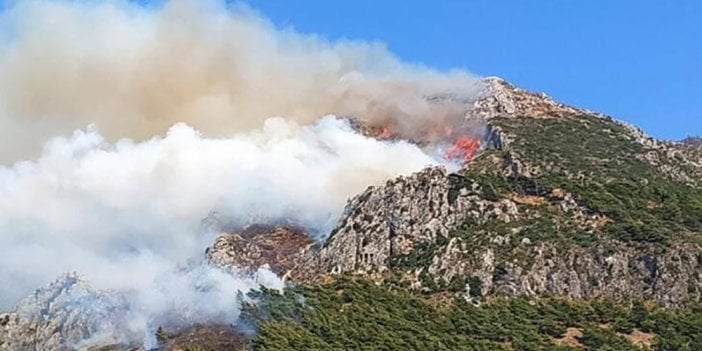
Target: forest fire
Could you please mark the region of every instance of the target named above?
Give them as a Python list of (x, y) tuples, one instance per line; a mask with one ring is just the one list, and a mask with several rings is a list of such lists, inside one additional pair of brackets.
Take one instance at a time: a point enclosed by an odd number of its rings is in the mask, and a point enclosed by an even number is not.
[(443, 157), (449, 160), (465, 163), (469, 162), (474, 157), (481, 145), (480, 137), (476, 135), (475, 129), (468, 126), (457, 128), (446, 127), (442, 128), (434, 125), (426, 125), (422, 128), (418, 128), (411, 131), (402, 132), (398, 132), (399, 128), (395, 128), (390, 124), (380, 126), (371, 126), (365, 127), (365, 133), (377, 139), (383, 140), (404, 139), (424, 147), (426, 146), (448, 144), (450, 145), (443, 154)]
[(480, 141), (476, 139), (465, 136), (459, 136), (445, 153), (445, 157), (448, 159), (458, 159), (464, 162), (469, 162), (473, 157), (478, 149), (480, 145)]

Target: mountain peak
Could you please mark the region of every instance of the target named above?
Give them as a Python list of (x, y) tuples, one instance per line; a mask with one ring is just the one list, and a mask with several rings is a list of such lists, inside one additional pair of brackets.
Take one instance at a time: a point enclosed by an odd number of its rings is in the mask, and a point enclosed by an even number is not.
[(484, 97), (475, 102), (473, 108), (469, 110), (467, 117), (488, 119), (499, 116), (506, 117), (527, 116), (545, 118), (564, 117), (585, 112), (584, 110), (579, 109), (557, 102), (544, 93), (531, 92), (520, 88), (499, 77), (492, 76), (483, 78), (482, 81), (485, 85), (486, 93)]

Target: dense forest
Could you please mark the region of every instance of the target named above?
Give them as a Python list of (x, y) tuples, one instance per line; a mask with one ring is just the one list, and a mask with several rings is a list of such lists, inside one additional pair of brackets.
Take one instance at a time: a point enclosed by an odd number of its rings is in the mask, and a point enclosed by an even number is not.
[(243, 315), (257, 325), (259, 331), (253, 341), (253, 349), (264, 351), (293, 350), (480, 350), (623, 350), (693, 351), (702, 349), (702, 304), (682, 310), (660, 309), (646, 302), (636, 301), (628, 305), (616, 304), (604, 300), (576, 301), (553, 297), (504, 299), (496, 298), (476, 305), (461, 298), (452, 298), (433, 295), (416, 295), (388, 286), (351, 278), (341, 278), (330, 283), (304, 288), (290, 288), (281, 293), (265, 290), (252, 296), (260, 301), (247, 306)]

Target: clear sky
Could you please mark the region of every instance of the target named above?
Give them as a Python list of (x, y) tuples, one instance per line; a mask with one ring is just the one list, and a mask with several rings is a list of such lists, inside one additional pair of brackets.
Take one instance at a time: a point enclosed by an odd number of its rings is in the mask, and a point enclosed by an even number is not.
[(330, 1), (326, 0), (246, 0), (248, 4), (280, 26), (293, 27), (301, 32), (317, 33), (330, 39), (344, 38), (382, 41), (401, 58), (441, 69), (463, 68), (479, 75), (497, 75), (530, 90), (544, 91), (558, 100), (605, 113), (640, 126), (649, 133), (660, 138), (680, 139), (689, 134), (702, 134), (702, 0), (666, 1), (641, 0), (637, 1), (551, 1), (439, 0), (435, 1), (381, 0)]

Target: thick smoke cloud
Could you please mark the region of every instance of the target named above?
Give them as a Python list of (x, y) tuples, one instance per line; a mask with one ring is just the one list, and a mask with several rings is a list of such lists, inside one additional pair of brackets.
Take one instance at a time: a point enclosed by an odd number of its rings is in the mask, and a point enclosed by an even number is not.
[[(95, 287), (130, 296), (129, 306), (140, 314), (130, 316), (129, 331), (147, 330), (174, 311), (193, 311), (187, 316), (173, 317), (188, 322), (236, 319), (234, 290), (248, 290), (263, 282), (279, 288), (281, 281), (262, 270), (257, 277), (233, 277), (201, 264), (202, 253), (217, 233), (204, 229), (201, 220), (215, 211), (236, 227), (256, 222), (293, 222), (321, 241), (335, 223), (347, 199), (373, 184), (435, 164), (448, 164), (438, 151), (401, 141), (379, 141), (356, 133), (345, 120), (329, 115), (352, 116), (372, 126), (392, 126), (395, 136), (412, 137), (417, 133), (436, 133), (462, 122), (466, 106), (482, 93), (477, 80), (462, 72), (444, 74), (397, 60), (382, 44), (348, 41), (331, 43), (319, 37), (278, 29), (245, 6), (228, 7), (216, 1), (172, 1), (150, 9), (124, 1), (37, 1), (5, 2), (0, 15), (0, 165), (0, 207), (0, 310), (7, 309), (32, 290), (66, 272), (77, 271)], [(215, 287), (202, 293), (202, 284)]]
[(96, 123), (109, 140), (124, 137), (142, 139), (163, 133), (174, 123), (187, 122), (210, 136), (227, 136), (234, 132), (257, 127), (269, 116), (282, 116), (307, 123), (325, 114), (351, 115), (370, 121), (392, 120), (408, 131), (429, 116), (436, 121), (463, 115), (463, 103), (429, 103), (426, 96), (449, 96), (465, 101), (473, 99), (481, 90), (475, 79), (462, 72), (441, 74), (426, 68), (401, 62), (381, 44), (352, 41), (329, 42), (317, 36), (300, 34), (288, 29), (277, 29), (265, 19), (243, 6), (228, 7), (217, 1), (171, 1), (150, 10), (124, 1), (41, 1), (29, 0), (16, 3), (0, 15), (0, 138), (0, 163), (35, 154), (42, 140)]
[(126, 138), (110, 144), (93, 128), (74, 132), (72, 136), (55, 138), (46, 145), (41, 157), (34, 161), (21, 162), (12, 167), (0, 167), (0, 257), (1, 307), (5, 308), (30, 291), (64, 272), (77, 271), (85, 275), (99, 289), (148, 290), (153, 282), (187, 259), (201, 257), (204, 248), (213, 242), (213, 233), (202, 232), (201, 221), (214, 209), (239, 225), (255, 222), (292, 221), (313, 233), (326, 234), (338, 217), (346, 200), (366, 187), (394, 176), (418, 170), (437, 161), (414, 145), (404, 142), (383, 142), (357, 134), (346, 121), (328, 116), (311, 125), (302, 126), (281, 118), (272, 118), (265, 121), (262, 129), (226, 138), (205, 138), (186, 124), (175, 124), (163, 138), (157, 137), (139, 143)]

